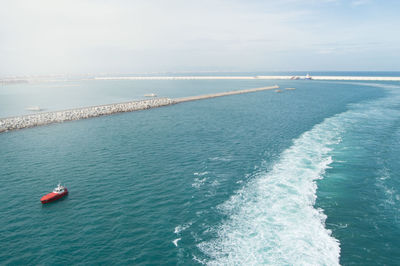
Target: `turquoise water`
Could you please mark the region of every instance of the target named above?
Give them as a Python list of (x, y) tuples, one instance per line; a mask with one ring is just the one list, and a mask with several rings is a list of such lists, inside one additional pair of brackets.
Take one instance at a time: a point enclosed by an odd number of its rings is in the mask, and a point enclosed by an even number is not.
[[(379, 264), (394, 265), (400, 258), (399, 180), (400, 106), (400, 87), (395, 83), (385, 82), (375, 83), (304, 81), (277, 81), (283, 87), (297, 87), (295, 91), (274, 92), (270, 91), (205, 100), (138, 112), (120, 114), (5, 133), (0, 135), (0, 264), (165, 264), (194, 265), (203, 263), (212, 265), (237, 264), (268, 264), (289, 265), (298, 264), (325, 265)], [(156, 93), (171, 97), (270, 85), (259, 81), (198, 81), (165, 83), (159, 82)], [(155, 88), (154, 83), (99, 83), (101, 88), (94, 101), (83, 97), (81, 103), (106, 101), (108, 95), (117, 101), (148, 92), (147, 87)], [(40, 197), (51, 190), (59, 181), (65, 183), (71, 193), (64, 200), (41, 206)], [(69, 101), (58, 100), (52, 108), (74, 105)], [(16, 114), (18, 110), (9, 106), (1, 112)], [(9, 86), (1, 92), (10, 95)], [(116, 85), (115, 92), (107, 90)]]

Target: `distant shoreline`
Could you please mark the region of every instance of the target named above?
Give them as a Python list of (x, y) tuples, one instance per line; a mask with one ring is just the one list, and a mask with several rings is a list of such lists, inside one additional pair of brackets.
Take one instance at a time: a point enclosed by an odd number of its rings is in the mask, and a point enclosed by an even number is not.
[[(296, 80), (307, 79), (306, 76), (291, 76), (285, 75), (287, 76), (137, 76), (117, 77), (94, 77), (95, 80)], [(332, 80), (355, 81), (400, 81), (400, 77), (391, 77), (357, 76), (311, 76), (311, 80)]]
[(52, 76), (11, 77), (5, 78), (0, 78), (0, 85), (10, 85), (26, 83), (51, 82), (64, 81), (91, 80), (310, 80), (324, 80), (328, 81), (332, 80), (341, 81), (400, 81), (400, 74), (392, 73), (396, 75), (390, 76), (381, 76), (377, 73), (373, 72), (370, 76), (359, 75), (355, 74), (355, 75), (341, 73), (341, 75), (332, 75), (328, 74), (313, 75), (309, 76), (310, 78), (299, 73), (293, 73), (290, 75), (285, 74), (281, 75), (259, 75), (255, 74), (253, 75), (248, 73), (244, 74), (220, 75), (212, 75), (206, 74), (202, 76), (200, 75), (178, 75), (176, 76), (172, 75), (168, 76), (160, 75), (155, 75), (149, 76), (149, 75), (115, 76), (112, 75), (108, 76), (98, 76), (94, 75), (75, 77), (67, 77), (62, 75), (58, 77)]

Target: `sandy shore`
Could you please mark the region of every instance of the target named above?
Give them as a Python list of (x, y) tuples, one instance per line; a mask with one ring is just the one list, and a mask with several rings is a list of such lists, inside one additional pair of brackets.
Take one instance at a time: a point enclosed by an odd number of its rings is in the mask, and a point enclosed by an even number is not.
[[(140, 77), (138, 76), (136, 77), (96, 77), (93, 79), (100, 80), (253, 80), (257, 79), (262, 80), (290, 80), (295, 78), (300, 79), (305, 79), (305, 76), (174, 76), (144, 76)], [(379, 77), (357, 76), (310, 76), (314, 80), (333, 80), (356, 81), (400, 81), (400, 77)]]

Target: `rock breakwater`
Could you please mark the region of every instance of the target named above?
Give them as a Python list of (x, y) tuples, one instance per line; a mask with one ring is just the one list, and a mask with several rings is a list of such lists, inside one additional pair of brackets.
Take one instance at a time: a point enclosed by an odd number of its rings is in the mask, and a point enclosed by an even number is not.
[(189, 101), (193, 101), (218, 97), (255, 92), (280, 88), (276, 85), (273, 86), (240, 90), (218, 93), (173, 99), (167, 98), (155, 98), (147, 100), (143, 100), (121, 103), (112, 104), (88, 107), (79, 108), (67, 110), (50, 112), (43, 112), (34, 114), (5, 118), (0, 118), (0, 133), (8, 131), (62, 122), (89, 118), (123, 112), (130, 112), (171, 105)]
[(39, 113), (28, 115), (19, 116), (0, 119), (0, 132), (33, 127), (37, 126), (63, 122), (107, 115), (122, 112), (127, 112), (136, 111), (159, 107), (173, 104), (174, 100), (167, 98), (156, 98), (158, 99), (145, 100), (103, 105), (90, 107), (86, 107), (60, 111)]
[(190, 101), (194, 101), (198, 100), (207, 99), (225, 96), (241, 94), (256, 92), (260, 91), (278, 89), (279, 87), (278, 85), (274, 85), (274, 86), (255, 88), (242, 90), (238, 90), (226, 92), (211, 94), (196, 96), (178, 98), (174, 100), (177, 103), (185, 102)]

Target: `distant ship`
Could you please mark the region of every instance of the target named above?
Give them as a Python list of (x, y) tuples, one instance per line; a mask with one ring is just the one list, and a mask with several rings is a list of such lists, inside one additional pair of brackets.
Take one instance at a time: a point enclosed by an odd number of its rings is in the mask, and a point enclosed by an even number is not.
[(153, 93), (149, 94), (146, 94), (143, 96), (148, 97), (157, 97), (157, 95)]
[(58, 184), (59, 185), (55, 188), (54, 188), (53, 192), (49, 193), (41, 198), (41, 203), (43, 204), (51, 202), (59, 199), (67, 195), (68, 193), (68, 192), (67, 188)]
[(43, 109), (38, 106), (33, 106), (31, 107), (27, 107), (26, 110), (31, 111), (42, 111)]
[(308, 72), (307, 75), (305, 77), (306, 80), (311, 80), (312, 78), (309, 74)]

